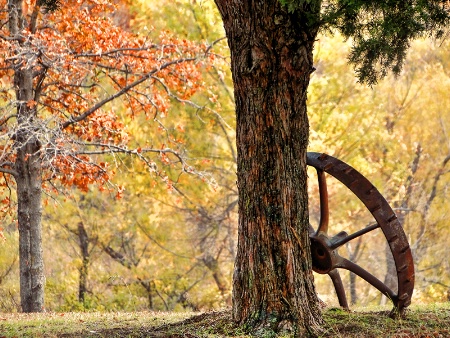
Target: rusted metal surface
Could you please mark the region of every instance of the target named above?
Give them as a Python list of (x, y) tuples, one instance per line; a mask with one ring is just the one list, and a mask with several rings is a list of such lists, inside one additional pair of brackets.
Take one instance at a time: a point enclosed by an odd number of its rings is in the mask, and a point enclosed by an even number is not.
[[(414, 265), (410, 247), (402, 227), (395, 213), (381, 194), (365, 177), (352, 167), (333, 157), (325, 154), (310, 152), (307, 155), (307, 164), (317, 169), (320, 198), (320, 219), (318, 229), (310, 228), (311, 249), (314, 271), (321, 274), (328, 274), (332, 280), (341, 306), (348, 309), (346, 294), (338, 270), (345, 269), (354, 273), (368, 282), (391, 300), (395, 307), (393, 313), (403, 314), (404, 309), (410, 305), (414, 286)], [(346, 243), (380, 227), (391, 250), (396, 268), (398, 280), (398, 290), (394, 291), (365, 269), (338, 254), (338, 249)], [(341, 182), (359, 198), (374, 217), (377, 224), (366, 227), (352, 234), (348, 234), (343, 231), (331, 237), (328, 234), (329, 213), (328, 198), (325, 173), (329, 174)]]

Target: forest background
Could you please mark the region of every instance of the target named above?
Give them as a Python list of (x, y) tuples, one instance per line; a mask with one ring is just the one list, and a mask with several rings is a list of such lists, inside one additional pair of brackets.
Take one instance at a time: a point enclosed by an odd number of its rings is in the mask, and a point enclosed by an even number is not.
[[(164, 30), (178, 38), (206, 43), (216, 57), (203, 69), (201, 89), (187, 103), (174, 99), (168, 112), (153, 120), (139, 115), (131, 120), (118, 102), (113, 108), (135, 146), (152, 145), (175, 148), (178, 156), (169, 157), (162, 153), (154, 159), (164, 170), (164, 175), (149, 172), (141, 161), (126, 155), (114, 154), (104, 155), (104, 161), (112, 163), (115, 173), (110, 182), (111, 189), (104, 191), (92, 184), (87, 192), (61, 185), (47, 195), (43, 219), (43, 237), (46, 285), (45, 308), (50, 311), (101, 310), (207, 310), (230, 305), (232, 273), (237, 231), (237, 201), (234, 132), (233, 92), (228, 60), (229, 55), (220, 18), (212, 1), (179, 0), (166, 3), (151, 1), (116, 1), (117, 8), (109, 15), (124, 29), (145, 35), (156, 41)], [(372, 181), (399, 215), (411, 245), (416, 265), (416, 285), (413, 302), (450, 301), (450, 264), (448, 260), (450, 164), (450, 44), (448, 35), (439, 40), (416, 41), (410, 50), (401, 78), (388, 77), (372, 88), (358, 84), (347, 59), (350, 42), (343, 44), (339, 35), (325, 34), (320, 36), (315, 53), (315, 67), (309, 91), (308, 107), (311, 127), (310, 150), (330, 154), (352, 165)], [(14, 187), (4, 186), (1, 192), (4, 201), (0, 250), (0, 312), (20, 311), (19, 289), (17, 216), (14, 211)], [(374, 221), (364, 206), (339, 183), (329, 180), (332, 231), (356, 230)], [(390, 269), (390, 254), (383, 236), (375, 235), (348, 245), (342, 255), (349, 257), (387, 283), (396, 275)], [(384, 304), (387, 300), (365, 282), (345, 271), (343, 278), (353, 305)], [(320, 297), (329, 304), (337, 304), (331, 282), (322, 276), (315, 275)], [(313, 224), (319, 216), (316, 185), (311, 171), (310, 190), (310, 217)], [(187, 163), (195, 169), (196, 175), (189, 175), (180, 168)]]

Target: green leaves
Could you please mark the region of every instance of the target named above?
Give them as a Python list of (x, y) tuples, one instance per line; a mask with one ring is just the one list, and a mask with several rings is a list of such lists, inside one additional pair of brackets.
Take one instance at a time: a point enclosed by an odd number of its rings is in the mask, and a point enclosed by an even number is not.
[(355, 66), (358, 77), (361, 82), (371, 85), (375, 84), (391, 70), (396, 76), (401, 71), (407, 50), (412, 40), (422, 36), (431, 36), (440, 37), (450, 22), (450, 14), (443, 5), (441, 1), (434, 0), (428, 1), (416, 0), (401, 1), (397, 0), (381, 1), (337, 0), (323, 6), (322, 27), (329, 29), (337, 28), (345, 38), (352, 40), (353, 46), (348, 60)]
[(279, 0), (280, 3), (288, 9), (288, 12), (293, 13), (294, 11), (303, 9), (304, 5), (310, 5), (313, 7), (320, 6), (321, 1), (319, 0)]

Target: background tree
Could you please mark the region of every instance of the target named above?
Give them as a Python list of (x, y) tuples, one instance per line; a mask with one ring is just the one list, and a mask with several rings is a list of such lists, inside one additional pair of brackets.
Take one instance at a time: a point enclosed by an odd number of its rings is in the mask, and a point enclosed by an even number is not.
[[(117, 26), (107, 14), (114, 10), (114, 6), (104, 1), (33, 1), (11, 0), (0, 2), (1, 40), (2, 38), (0, 66), (3, 85), (0, 95), (5, 104), (2, 108), (2, 137), (0, 171), (4, 173), (2, 186), (16, 188), (19, 240), (21, 306), (24, 312), (42, 311), (44, 306), (44, 282), (42, 250), (42, 188), (52, 190), (52, 180), (57, 179), (65, 186), (74, 185), (85, 191), (89, 184), (98, 182), (103, 189), (110, 178), (105, 161), (96, 161), (96, 156), (105, 152), (124, 153), (138, 157), (147, 164), (147, 169), (170, 185), (168, 178), (148, 155), (153, 153), (163, 164), (178, 163), (181, 170), (190, 173), (195, 172), (170, 144), (156, 145), (147, 144), (133, 150), (127, 148), (128, 136), (111, 103), (120, 98), (130, 117), (142, 112), (150, 119), (159, 120), (167, 115), (171, 97), (186, 99), (198, 89), (199, 68), (202, 64), (198, 56), (203, 47), (184, 40), (179, 42), (163, 32), (157, 45), (146, 37), (132, 34)], [(3, 202), (13, 206), (13, 196), (5, 196)]]
[(350, 61), (355, 64), (359, 80), (373, 85), (391, 69), (398, 75), (411, 40), (425, 34), (441, 35), (450, 18), (441, 1), (389, 1), (380, 3), (376, 1), (282, 1), (248, 2), (215, 0), (223, 19), (231, 52), (231, 63), (236, 101), (237, 127), (239, 210), (239, 227), (238, 248), (235, 266), (233, 297), (233, 316), (236, 322), (247, 325), (253, 330), (262, 329), (279, 330), (290, 326), (298, 335), (317, 335), (321, 330), (322, 323), (312, 276), (308, 232), (306, 154), (309, 132), (306, 111), (306, 95), (311, 73), (314, 69), (312, 53), (319, 28), (336, 27), (347, 38), (354, 38)]

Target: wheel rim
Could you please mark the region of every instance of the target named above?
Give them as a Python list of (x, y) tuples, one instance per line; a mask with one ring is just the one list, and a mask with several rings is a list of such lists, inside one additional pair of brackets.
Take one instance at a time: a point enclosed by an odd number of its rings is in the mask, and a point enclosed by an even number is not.
[[(340, 305), (345, 308), (349, 308), (343, 284), (337, 269), (346, 269), (361, 277), (389, 298), (393, 303), (397, 312), (401, 315), (405, 308), (410, 305), (414, 286), (414, 265), (410, 247), (402, 227), (396, 215), (385, 199), (373, 185), (361, 174), (357, 170), (345, 163), (327, 154), (307, 152), (307, 164), (317, 170), (320, 199), (320, 217), (319, 226), (316, 231), (310, 226), (311, 251), (314, 271), (321, 274), (329, 274), (337, 294)], [(380, 228), (391, 250), (397, 273), (398, 291), (395, 292), (369, 272), (358, 265), (339, 255), (337, 251), (339, 247), (350, 241), (379, 228)], [(328, 237), (328, 224), (329, 220), (328, 197), (325, 173), (329, 174), (342, 183), (360, 199), (378, 223), (350, 234), (343, 231), (332, 237)]]

